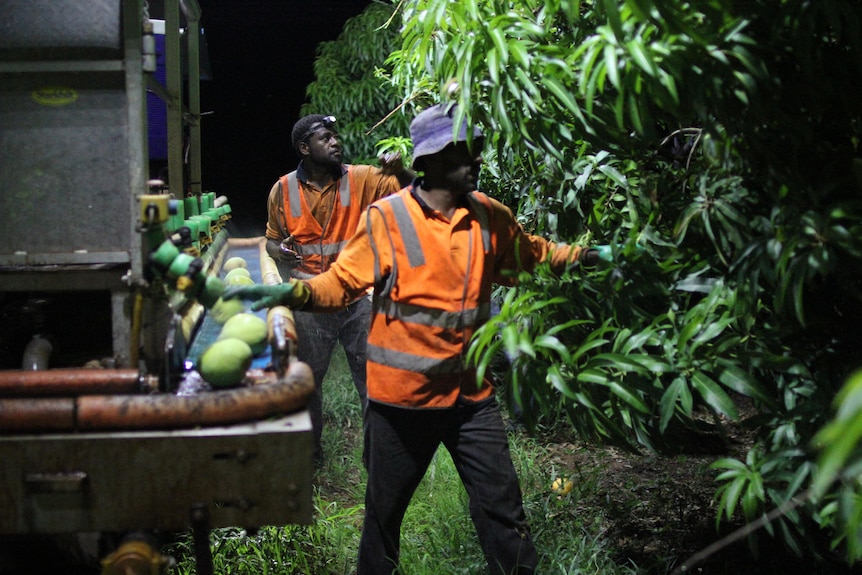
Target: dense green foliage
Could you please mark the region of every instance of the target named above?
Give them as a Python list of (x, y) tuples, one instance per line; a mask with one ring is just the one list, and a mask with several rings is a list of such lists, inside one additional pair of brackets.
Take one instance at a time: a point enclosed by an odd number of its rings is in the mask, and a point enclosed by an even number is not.
[(315, 79), (307, 88), (308, 102), (301, 107), (301, 115), (316, 113), (335, 116), (338, 121), (338, 128), (347, 161), (355, 163), (372, 163), (376, 162), (375, 141), (406, 134), (409, 118), (403, 113), (389, 114), (399, 102), (399, 96), (394, 87), (380, 80), (388, 74), (385, 66), (386, 56), (399, 45), (398, 22), (393, 20), (393, 11), (391, 5), (375, 2), (358, 15), (347, 21), (337, 40), (322, 42), (318, 45), (314, 67)]
[[(645, 0), (579, 2), (572, 0), (406, 0), (399, 5), (403, 17), (402, 48), (392, 55), (393, 79), (412, 106), (449, 98), (487, 134), (483, 188), (514, 207), (526, 228), (561, 241), (612, 244), (616, 262), (595, 270), (574, 269), (559, 279), (543, 269), (503, 295), (503, 310), (475, 339), (470, 355), (485, 369), (500, 350), (512, 361), (510, 384), (529, 422), (565, 416), (582, 436), (629, 446), (673, 450), (680, 434), (699, 427), (700, 413), (712, 413), (713, 431), (720, 432), (722, 418), (738, 418), (739, 397), (747, 397), (757, 410), (758, 442), (744, 461), (720, 460), (719, 512), (726, 518), (740, 512), (750, 519), (805, 491), (816, 463), (810, 440), (830, 416), (833, 397), (860, 360), (854, 335), (862, 310), (862, 229), (860, 223), (862, 101), (859, 87), (862, 9), (858, 3), (840, 0), (764, 2)], [(834, 500), (832, 491), (768, 526), (801, 553), (808, 529), (834, 526), (858, 516), (858, 496)], [(860, 544), (847, 545), (851, 560), (859, 558)]]
[[(367, 135), (368, 121), (355, 131), (357, 140), (396, 137), (384, 145), (402, 149), (408, 118), (421, 107), (444, 99), (460, 102), (460, 112), (486, 132), (482, 188), (511, 206), (527, 229), (561, 242), (612, 244), (615, 262), (589, 271), (575, 267), (559, 278), (544, 269), (522, 277), (518, 288), (498, 292), (503, 309), (475, 338), (469, 354), (485, 372), (502, 353), (511, 365), (507, 384), (527, 424), (555, 423), (565, 418), (582, 437), (638, 449), (675, 450), (684, 433), (722, 433), (722, 422), (739, 417), (740, 404), (753, 409), (758, 441), (744, 460), (717, 460), (719, 519), (740, 514), (750, 520), (790, 500), (797, 506), (766, 526), (801, 553), (811, 531), (824, 529), (854, 562), (862, 555), (859, 485), (858, 408), (862, 391), (851, 383), (839, 396), (838, 417), (811, 443), (832, 416), (835, 395), (862, 361), (856, 347), (856, 322), (862, 315), (862, 232), (860, 221), (862, 90), (856, 80), (862, 71), (862, 6), (850, 0), (755, 2), (656, 0), (403, 0), (392, 6), (374, 4), (374, 19), (321, 50), (317, 82), (308, 88), (314, 110), (379, 119), (393, 113), (382, 129)], [(401, 35), (389, 59), (381, 62), (393, 39), (376, 26), (394, 10)], [(341, 70), (374, 53), (355, 78)], [(818, 447), (828, 446), (818, 467)]]

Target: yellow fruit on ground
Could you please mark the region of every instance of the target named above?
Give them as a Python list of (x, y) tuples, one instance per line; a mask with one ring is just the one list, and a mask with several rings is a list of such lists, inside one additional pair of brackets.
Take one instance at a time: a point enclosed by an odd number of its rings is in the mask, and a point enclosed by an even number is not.
[(573, 487), (573, 483), (571, 480), (560, 478), (558, 478), (553, 481), (551, 488), (553, 492), (562, 495), (567, 495), (572, 491)]
[(247, 343), (251, 348), (254, 355), (261, 353), (266, 347), (267, 341), (267, 324), (264, 319), (252, 313), (241, 313), (231, 317), (224, 323), (218, 339), (222, 339), (237, 338)]
[(244, 276), (250, 278), (251, 278), (251, 274), (248, 269), (244, 268), (234, 268), (226, 273), (223, 280), (227, 281), (234, 277), (240, 276)]
[(238, 256), (234, 256), (226, 260), (222, 268), (226, 272), (230, 271), (237, 268), (247, 268), (247, 263), (245, 259)]
[(202, 378), (214, 387), (230, 387), (238, 385), (243, 379), (252, 362), (253, 355), (250, 346), (242, 340), (235, 338), (228, 338), (218, 340), (209, 346), (199, 358), (197, 368)]
[(245, 311), (245, 305), (243, 301), (237, 298), (225, 300), (223, 298), (219, 298), (210, 310), (210, 314), (213, 320), (219, 324), (223, 324), (231, 317)]
[(234, 277), (226, 278), (225, 282), (227, 286), (246, 285), (254, 285), (255, 283), (252, 278), (241, 275), (235, 275)]

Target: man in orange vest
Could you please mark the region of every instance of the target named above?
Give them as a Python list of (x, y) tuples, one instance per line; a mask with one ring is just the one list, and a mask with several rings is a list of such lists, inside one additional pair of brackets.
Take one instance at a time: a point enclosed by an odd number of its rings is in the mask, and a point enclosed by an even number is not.
[(438, 104), (421, 112), (411, 124), (415, 168), (422, 173), (410, 186), (371, 205), (356, 232), (330, 270), (306, 282), (299, 281), (278, 286), (231, 287), (225, 296), (254, 300), (254, 310), (278, 304), (314, 311), (338, 310), (373, 285), (374, 303), (367, 350), (368, 394), (365, 447), (367, 471), (366, 510), (358, 556), (358, 575), (389, 575), (398, 566), (401, 523), (412, 496), (441, 442), (448, 449), (469, 496), (469, 510), (491, 572), (496, 575), (533, 574), (538, 560), (525, 517), (518, 480), (509, 451), (507, 435), (491, 381), (477, 382), (475, 369), (464, 362), (465, 349), (474, 331), (490, 317), (492, 284), (510, 285), (520, 269), (531, 270), (538, 262), (547, 261), (558, 272), (570, 265), (592, 265), (611, 256), (607, 245), (593, 250), (553, 243), (524, 231), (506, 206), (476, 190), (481, 163), (482, 133), (475, 129), (469, 136), (465, 122), (454, 139), (456, 107)]
[[(405, 168), (399, 154), (381, 158), (382, 167), (343, 164), (342, 151), (334, 117), (312, 114), (297, 120), (291, 134), (293, 147), (302, 158), (296, 170), (279, 178), (271, 189), (267, 203), (266, 250), (275, 260), (283, 279), (310, 279), (327, 270), (355, 231), (366, 208), (376, 200), (394, 193), (409, 184), (414, 174)], [(322, 382), (330, 363), (335, 344), (340, 343), (344, 349), (353, 380), (364, 410), (366, 403), (366, 343), (371, 311), (370, 295), (362, 291), (345, 307), (333, 314), (312, 314), (299, 311), (294, 314), (299, 344), (296, 356), (312, 368), (317, 388), (309, 406), (314, 436), (315, 461), (322, 460)]]

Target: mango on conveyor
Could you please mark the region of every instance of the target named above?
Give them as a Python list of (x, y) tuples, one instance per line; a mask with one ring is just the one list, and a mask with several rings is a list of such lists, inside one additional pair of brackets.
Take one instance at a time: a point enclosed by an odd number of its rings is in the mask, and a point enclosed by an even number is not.
[(197, 368), (202, 378), (214, 387), (220, 388), (236, 386), (242, 381), (253, 360), (252, 348), (245, 342), (236, 338), (226, 338), (217, 340), (206, 349), (199, 358)]
[(266, 348), (267, 340), (267, 324), (264, 319), (252, 313), (241, 313), (231, 317), (225, 322), (219, 335), (218, 340), (234, 338), (242, 340), (250, 346), (254, 355), (258, 355)]
[(247, 268), (238, 267), (231, 270), (226, 273), (224, 277), (224, 282), (229, 282), (233, 277), (243, 276), (247, 278), (251, 278), (251, 274)]
[(225, 283), (227, 286), (246, 285), (254, 285), (255, 283), (253, 279), (249, 277), (242, 275), (235, 275), (226, 279)]
[(222, 268), (226, 272), (230, 271), (237, 268), (247, 268), (247, 263), (245, 259), (239, 256), (235, 256), (226, 260)]
[(245, 306), (242, 300), (235, 298), (224, 300), (223, 298), (219, 298), (212, 307), (209, 312), (213, 320), (218, 324), (222, 325), (230, 318), (245, 311)]

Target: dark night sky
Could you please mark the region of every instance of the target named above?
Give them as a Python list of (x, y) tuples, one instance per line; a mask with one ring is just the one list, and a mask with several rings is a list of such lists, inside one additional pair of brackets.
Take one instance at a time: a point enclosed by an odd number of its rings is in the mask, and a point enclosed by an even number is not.
[(370, 2), (358, 0), (198, 0), (202, 13), (201, 23), (205, 32), (212, 78), (201, 84), (201, 111), (211, 113), (204, 116), (201, 123), (203, 189), (228, 197), (234, 213), (233, 234), (241, 236), (263, 235), (266, 216), (266, 198), (270, 187), (279, 176), (293, 169), (298, 161), (289, 144), (290, 131), (306, 98), (304, 89), (313, 79), (313, 64), (317, 43), (336, 39), (347, 19), (361, 13)]

